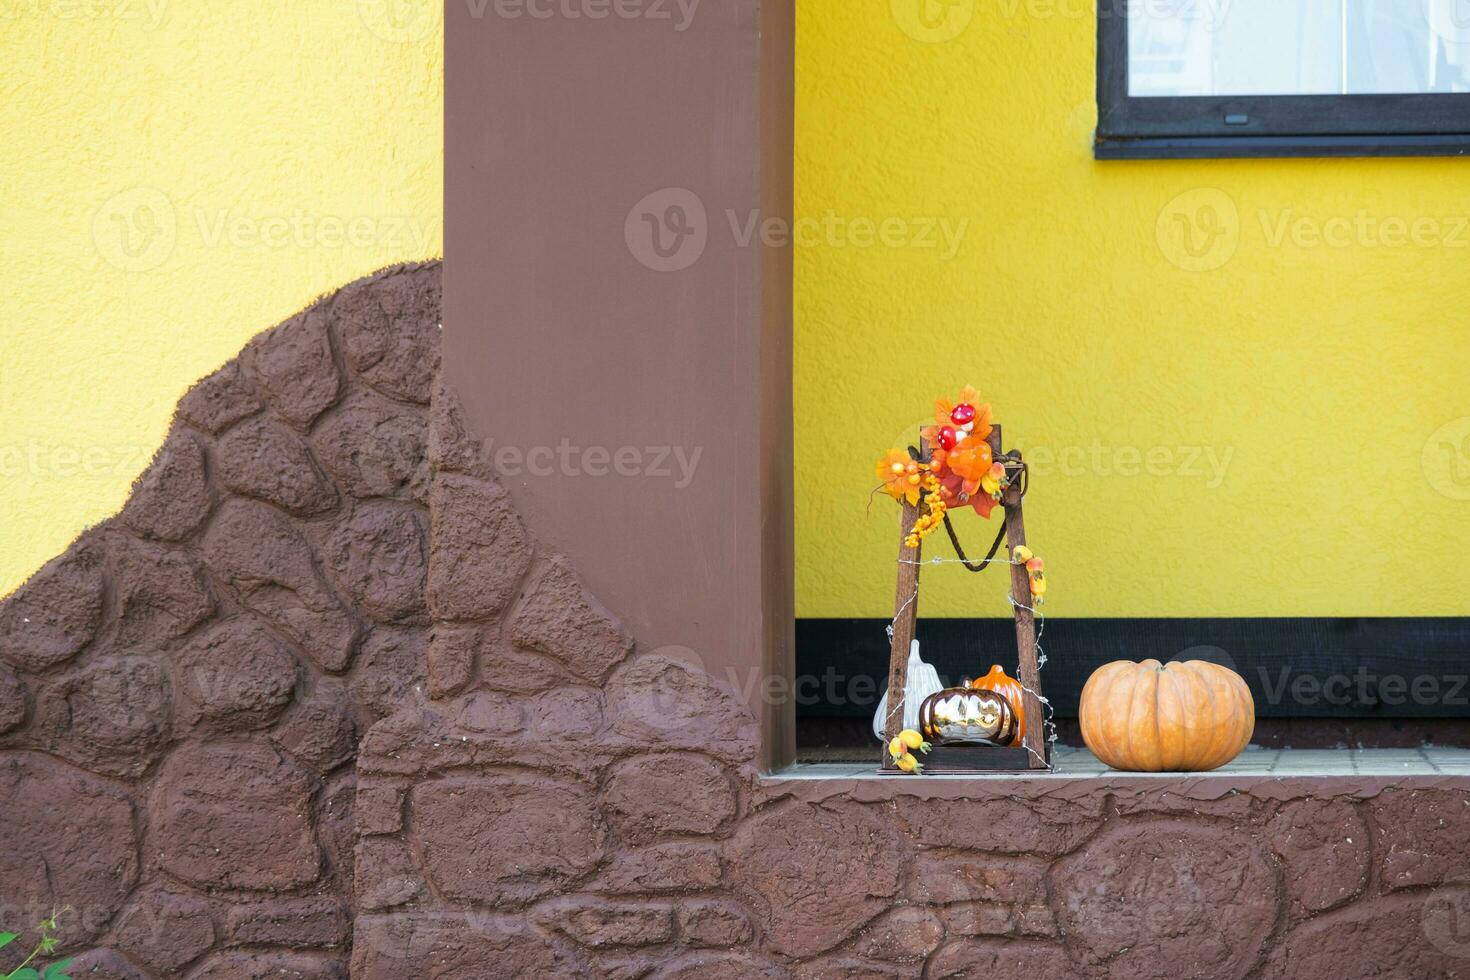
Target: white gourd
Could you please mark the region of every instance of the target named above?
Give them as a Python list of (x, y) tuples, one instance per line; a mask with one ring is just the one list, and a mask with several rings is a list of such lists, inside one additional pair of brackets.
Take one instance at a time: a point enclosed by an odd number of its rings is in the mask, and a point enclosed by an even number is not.
[[(944, 688), (936, 669), (922, 660), (919, 651), (919, 643), (916, 638), (911, 644), (905, 689), (903, 729), (918, 729), (920, 708), (926, 698)], [(878, 740), (883, 742), (888, 699), (886, 690), (879, 703), (873, 719), (873, 731)]]

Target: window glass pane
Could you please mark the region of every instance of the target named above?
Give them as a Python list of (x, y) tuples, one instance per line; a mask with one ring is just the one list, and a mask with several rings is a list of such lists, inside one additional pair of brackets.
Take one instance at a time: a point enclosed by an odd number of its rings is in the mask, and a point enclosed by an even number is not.
[(1129, 5), (1129, 91), (1131, 96), (1306, 95), (1470, 92), (1470, 0), (1134, 0)]

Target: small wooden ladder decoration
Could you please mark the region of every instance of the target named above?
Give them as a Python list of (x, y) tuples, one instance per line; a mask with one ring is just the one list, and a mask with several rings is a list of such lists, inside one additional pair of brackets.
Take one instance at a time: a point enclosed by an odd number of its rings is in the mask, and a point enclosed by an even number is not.
[[(1025, 565), (1009, 564), (1011, 595), (1018, 599), (1014, 609), (1015, 629), (1019, 659), (1018, 678), (1024, 690), (1025, 729), (1020, 747), (970, 745), (936, 746), (922, 760), (929, 774), (975, 773), (1050, 769), (1050, 746), (1046, 738), (1037, 650), (1036, 628), (1033, 611), (1020, 603), (1031, 604), (1029, 576)], [(922, 544), (915, 550), (904, 545), (921, 513), (921, 506), (901, 501), (902, 507), (895, 613), (891, 642), (885, 746), (903, 727), (907, 666), (916, 629)], [(995, 424), (988, 438), (995, 459), (1005, 464), (1008, 483), (1002, 494), (1007, 562), (1016, 547), (1026, 544), (1022, 502), (1022, 474), (1025, 468), (1019, 450), (1005, 456), (1002, 451), (1002, 427)], [(900, 773), (885, 748), (882, 773)], [(921, 443), (921, 454), (927, 456), (927, 448)]]

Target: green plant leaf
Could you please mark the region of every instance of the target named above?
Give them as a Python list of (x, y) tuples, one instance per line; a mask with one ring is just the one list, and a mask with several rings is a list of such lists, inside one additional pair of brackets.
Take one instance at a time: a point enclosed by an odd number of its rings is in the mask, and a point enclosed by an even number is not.
[(71, 980), (70, 976), (64, 972), (72, 963), (74, 958), (69, 958), (53, 964), (45, 969), (43, 980)]
[(6, 980), (43, 980), (34, 968), (27, 967), (9, 974)]
[(0, 948), (2, 948), (18, 938), (19, 934), (15, 933), (5, 932), (0, 934)]

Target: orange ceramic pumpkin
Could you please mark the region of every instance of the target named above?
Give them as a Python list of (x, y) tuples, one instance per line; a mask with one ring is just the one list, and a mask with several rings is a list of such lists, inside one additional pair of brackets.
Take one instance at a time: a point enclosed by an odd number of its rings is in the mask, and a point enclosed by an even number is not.
[(1248, 745), (1254, 729), (1254, 702), (1245, 681), (1232, 670), (1206, 661), (1160, 663), (1154, 659), (1142, 662), (1116, 661), (1094, 671), (1082, 691), (1079, 711), (1081, 730), (1085, 743), (1103, 763), (1118, 770), (1148, 772), (1213, 770), (1233, 760)]
[(1002, 695), (1011, 706), (1015, 719), (1015, 735), (1008, 745), (1015, 746), (1021, 745), (1025, 729), (1024, 692), (1020, 682), (1007, 675), (1000, 665), (994, 665), (987, 675), (969, 683), (969, 688), (977, 690), (988, 690)]

